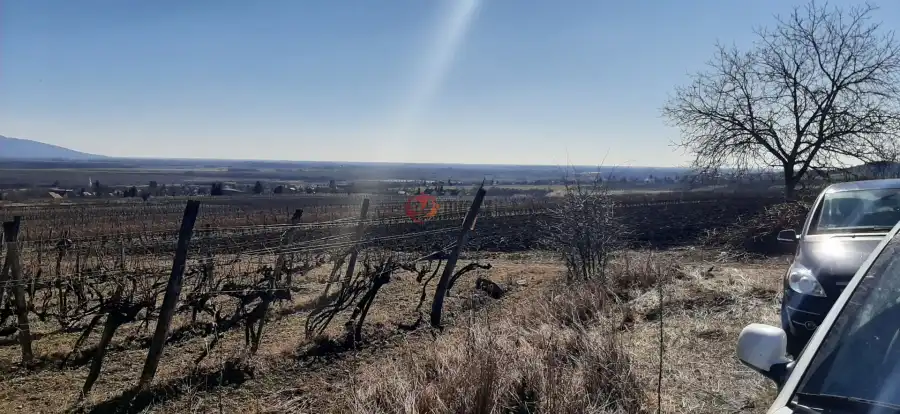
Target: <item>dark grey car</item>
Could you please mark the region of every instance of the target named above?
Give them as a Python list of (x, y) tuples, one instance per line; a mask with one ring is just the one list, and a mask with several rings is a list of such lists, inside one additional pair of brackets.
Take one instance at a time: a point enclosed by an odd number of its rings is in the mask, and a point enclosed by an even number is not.
[(815, 202), (799, 235), (793, 230), (782, 231), (778, 237), (781, 241), (796, 244), (795, 258), (784, 279), (784, 292), (781, 309), (781, 324), (788, 337), (788, 354), (795, 357), (800, 353), (833, 304), (860, 266), (882, 239), (900, 219), (900, 179), (889, 179), (841, 183), (832, 185), (823, 190)]
[(898, 388), (900, 373), (900, 264), (900, 223), (882, 239), (859, 269), (826, 316), (799, 357), (792, 359), (786, 356), (786, 333), (777, 327), (760, 324), (752, 324), (743, 329), (738, 339), (738, 358), (745, 364), (776, 382), (779, 392), (768, 412), (772, 414), (813, 413), (900, 413), (900, 394)]

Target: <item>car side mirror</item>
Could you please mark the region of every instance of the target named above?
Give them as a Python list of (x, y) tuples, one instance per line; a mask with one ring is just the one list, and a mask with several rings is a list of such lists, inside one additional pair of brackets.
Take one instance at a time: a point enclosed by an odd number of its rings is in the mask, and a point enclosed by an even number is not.
[(754, 323), (747, 326), (740, 333), (737, 345), (737, 357), (744, 364), (772, 380), (780, 387), (786, 380), (792, 360), (787, 357), (787, 337), (785, 332), (780, 328), (768, 325)]
[(778, 242), (791, 243), (796, 243), (798, 239), (798, 236), (796, 231), (792, 229), (782, 230), (778, 233), (777, 238)]

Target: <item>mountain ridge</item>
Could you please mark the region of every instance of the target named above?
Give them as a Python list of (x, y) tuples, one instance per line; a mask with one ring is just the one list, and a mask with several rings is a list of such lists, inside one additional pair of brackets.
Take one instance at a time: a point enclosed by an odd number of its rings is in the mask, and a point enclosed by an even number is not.
[(50, 159), (83, 160), (101, 159), (108, 158), (102, 155), (92, 154), (74, 150), (67, 148), (34, 140), (18, 138), (8, 137), (0, 135), (0, 159), (10, 160), (21, 159)]

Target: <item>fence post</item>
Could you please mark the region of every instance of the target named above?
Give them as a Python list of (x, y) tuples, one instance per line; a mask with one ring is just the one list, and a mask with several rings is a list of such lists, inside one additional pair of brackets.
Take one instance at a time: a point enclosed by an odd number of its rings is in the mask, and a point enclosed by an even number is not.
[(440, 279), (436, 288), (433, 300), (431, 314), (431, 325), (434, 327), (440, 327), (442, 314), (443, 304), (449, 282), (453, 274), (460, 253), (468, 240), (469, 233), (473, 228), (477, 216), (487, 191), (481, 186), (476, 194), (472, 204), (466, 215), (455, 246), (447, 261)]
[(345, 280), (350, 281), (355, 270), (355, 266), (357, 261), (359, 252), (358, 243), (363, 236), (365, 228), (364, 220), (366, 219), (370, 201), (367, 197), (363, 201), (360, 211), (360, 221), (357, 227), (354, 240), (354, 244), (352, 248), (345, 277)]
[(293, 264), (294, 253), (287, 254), (282, 251), (294, 243), (298, 227), (292, 227), (298, 225), (302, 222), (303, 209), (296, 209), (289, 221), (291, 227), (282, 235), (280, 243), (279, 253), (276, 259), (275, 274), (275, 280), (277, 284), (281, 283), (282, 276), (284, 276), (286, 288), (285, 289), (290, 296), (292, 286)]
[(147, 358), (140, 379), (138, 389), (145, 389), (152, 381), (155, 375), (175, 310), (180, 295), (187, 257), (188, 249), (193, 230), (199, 211), (200, 201), (189, 200), (186, 205), (179, 233), (176, 251), (170, 276), (154, 335), (149, 349)]
[[(358, 243), (362, 237), (365, 227), (363, 221), (367, 216), (369, 205), (369, 199), (365, 198), (361, 207), (360, 214), (360, 222), (357, 226), (353, 243), (350, 252), (350, 256), (347, 269), (345, 275), (345, 281), (349, 281), (353, 274), (358, 256)], [(321, 296), (323, 301), (328, 295), (332, 286), (338, 279), (338, 273), (336, 268), (331, 275)]]
[(18, 337), (21, 347), (23, 365), (32, 362), (33, 356), (27, 305), (25, 296), (23, 275), (18, 242), (21, 220), (21, 216), (15, 216), (13, 221), (3, 223), (3, 228), (4, 238), (7, 246), (6, 267), (12, 274), (11, 284), (14, 297), (18, 326)]

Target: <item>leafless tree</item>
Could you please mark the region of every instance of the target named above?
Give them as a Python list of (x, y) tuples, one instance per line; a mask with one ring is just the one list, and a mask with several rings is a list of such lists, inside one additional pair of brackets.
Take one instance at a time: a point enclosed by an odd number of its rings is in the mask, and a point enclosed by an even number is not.
[(755, 30), (759, 38), (748, 51), (719, 45), (706, 70), (693, 75), (690, 85), (678, 88), (663, 108), (663, 115), (683, 133), (678, 145), (694, 156), (694, 167), (702, 171), (713, 171), (724, 166), (744, 171), (757, 167), (776, 167), (783, 170), (786, 196), (793, 197), (796, 185), (809, 172), (826, 174), (849, 165), (883, 160), (896, 153), (895, 139), (900, 123), (900, 48), (892, 31), (884, 30), (871, 19), (877, 7), (866, 5), (842, 9), (813, 1), (805, 6), (796, 7), (788, 17), (777, 17), (775, 28)]

